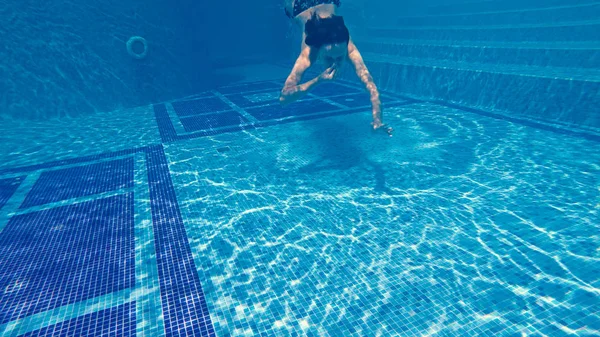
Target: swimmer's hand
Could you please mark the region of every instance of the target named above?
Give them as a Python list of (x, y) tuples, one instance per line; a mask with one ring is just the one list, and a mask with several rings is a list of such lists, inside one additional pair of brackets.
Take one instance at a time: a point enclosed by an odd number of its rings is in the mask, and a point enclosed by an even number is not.
[(373, 131), (378, 132), (382, 132), (380, 131), (386, 132), (391, 138), (393, 135), (393, 128), (386, 125), (382, 123), (380, 119), (376, 119), (372, 124), (373, 128)]
[(328, 68), (319, 75), (319, 80), (324, 81), (329, 81), (334, 80), (338, 72), (337, 65), (335, 64)]

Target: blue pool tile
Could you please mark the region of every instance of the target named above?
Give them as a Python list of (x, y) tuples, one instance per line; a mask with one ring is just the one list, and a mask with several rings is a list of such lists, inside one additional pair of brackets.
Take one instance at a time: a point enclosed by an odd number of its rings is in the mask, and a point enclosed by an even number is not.
[(93, 155), (64, 159), (37, 164), (25, 166), (0, 169), (0, 174), (4, 174), (21, 173), (30, 172), (42, 169), (52, 168), (60, 166), (77, 164), (106, 159), (130, 155), (145, 151), (145, 147), (138, 147), (136, 148), (131, 148), (123, 150), (95, 154)]
[(363, 90), (342, 85), (333, 83), (326, 83), (318, 86), (310, 92), (313, 94), (321, 97), (325, 97), (338, 95), (363, 93)]
[(172, 105), (175, 111), (178, 116), (183, 117), (191, 116), (208, 113), (220, 111), (230, 110), (231, 108), (227, 103), (216, 97), (210, 97), (198, 99), (185, 101), (173, 102)]
[(297, 116), (330, 111), (339, 110), (338, 107), (320, 100), (307, 100), (305, 101), (297, 101), (285, 106), (277, 105), (245, 109), (245, 110), (259, 120), (263, 120), (276, 119), (293, 116)]
[(467, 112), (474, 113), (483, 116), (507, 121), (513, 123), (556, 133), (566, 135), (578, 137), (597, 142), (600, 142), (600, 136), (594, 133), (589, 133), (584, 130), (574, 130), (566, 129), (552, 125), (540, 123), (536, 121), (489, 112), (484, 110), (468, 107), (440, 100), (431, 100), (433, 103)]
[(16, 177), (14, 178), (0, 179), (0, 210), (10, 198), (19, 186), (25, 177)]
[[(371, 102), (369, 94), (365, 92), (360, 94), (349, 95), (334, 97), (329, 97), (328, 99), (337, 103), (345, 106), (349, 108), (369, 107), (371, 106)], [(381, 100), (384, 108), (387, 101), (393, 100), (383, 96), (382, 95)], [(398, 101), (397, 99), (393, 101)]]
[(600, 308), (600, 296), (592, 292), (585, 290), (581, 289), (577, 289), (571, 294), (572, 298), (572, 301), (582, 307), (596, 308)]
[(280, 85), (275, 83), (269, 82), (256, 82), (254, 83), (241, 84), (239, 85), (219, 88), (218, 91), (223, 94), (243, 93), (259, 91), (280, 90), (283, 84)]
[(235, 111), (227, 111), (222, 113), (201, 115), (181, 118), (181, 122), (183, 125), (186, 132), (191, 132), (216, 128), (221, 127), (244, 124), (248, 122), (248, 120)]
[(161, 293), (161, 299), (164, 316), (166, 336), (215, 336), (215, 333), (189, 243), (187, 234), (178, 204), (167, 161), (162, 145), (150, 147), (146, 152), (153, 227), (155, 239), (156, 255)]
[(112, 197), (59, 207), (12, 217), (0, 235), (0, 290), (0, 325), (13, 320), (51, 309), (133, 287), (135, 283), (133, 206), (133, 194), (125, 194)]
[(165, 104), (157, 104), (153, 106), (159, 132), (162, 142), (168, 142), (173, 141), (177, 139), (177, 133), (173, 125), (170, 117), (166, 108)]
[(232, 102), (238, 106), (244, 108), (256, 106), (266, 105), (279, 104), (279, 98), (280, 94), (279, 91), (272, 91), (268, 92), (249, 94), (238, 94), (228, 95), (227, 98)]
[(587, 326), (591, 329), (596, 330), (600, 330), (600, 315), (590, 315), (580, 314), (581, 317), (578, 317), (578, 321), (583, 325)]
[(34, 331), (25, 334), (20, 336), (27, 337), (76, 336), (88, 337), (105, 336), (118, 336), (120, 337), (135, 336), (136, 326), (135, 302), (131, 302), (115, 307), (95, 312), (56, 324)]
[(23, 202), (20, 208), (25, 208), (40, 205), (72, 198), (82, 197), (115, 190), (122, 188), (128, 188), (133, 187), (133, 158), (122, 159), (104, 162), (51, 171), (43, 172)]

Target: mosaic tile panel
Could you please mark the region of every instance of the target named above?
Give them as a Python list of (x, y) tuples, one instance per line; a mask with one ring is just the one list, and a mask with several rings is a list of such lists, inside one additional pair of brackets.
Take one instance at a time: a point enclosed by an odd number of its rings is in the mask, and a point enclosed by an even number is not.
[(120, 306), (95, 312), (37, 330), (21, 335), (23, 337), (42, 337), (65, 336), (90, 337), (105, 336), (131, 337), (135, 336), (136, 326), (135, 301)]
[(127, 158), (110, 161), (62, 169), (43, 172), (28, 194), (20, 208), (25, 208), (68, 199), (92, 195), (104, 192), (112, 191), (123, 188), (129, 188), (133, 187), (133, 158)]
[(179, 117), (183, 117), (192, 116), (219, 111), (229, 110), (232, 108), (230, 106), (220, 99), (216, 97), (210, 97), (208, 98), (203, 98), (194, 100), (180, 101), (171, 103), (176, 113)]
[(133, 194), (125, 194), (112, 197), (59, 207), (12, 217), (0, 235), (0, 289), (4, 290), (0, 295), (0, 324), (43, 311), (133, 287), (135, 283), (133, 203)]

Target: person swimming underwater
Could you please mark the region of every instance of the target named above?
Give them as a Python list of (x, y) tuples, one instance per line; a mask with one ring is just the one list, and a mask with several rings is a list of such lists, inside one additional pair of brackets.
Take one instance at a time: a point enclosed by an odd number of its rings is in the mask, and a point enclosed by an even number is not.
[[(280, 96), (280, 103), (285, 104), (293, 102), (304, 95), (319, 83), (330, 81), (336, 78), (344, 61), (348, 59), (354, 67), (356, 73), (370, 94), (373, 120), (372, 124), (373, 130), (384, 130), (391, 136), (393, 129), (383, 124), (380, 98), (378, 90), (366, 66), (360, 53), (351, 38), (342, 16), (335, 15), (337, 8), (341, 6), (341, 0), (285, 0), (285, 14), (303, 28), (303, 35), (300, 55), (297, 59), (290, 74), (286, 80)], [(304, 83), (300, 84), (303, 73), (320, 60), (328, 68), (318, 76)]]

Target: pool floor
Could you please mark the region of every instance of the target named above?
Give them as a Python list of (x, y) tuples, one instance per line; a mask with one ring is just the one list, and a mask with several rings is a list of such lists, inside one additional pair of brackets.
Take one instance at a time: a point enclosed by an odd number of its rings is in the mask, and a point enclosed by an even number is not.
[(52, 154), (47, 144), (8, 152), (0, 170), (0, 336), (90, 335), (209, 336), (600, 336), (600, 154), (597, 136), (529, 122), (520, 122), (441, 103), (423, 101), (383, 92), (385, 122), (396, 129), (393, 137), (370, 131), (369, 99), (360, 87), (345, 82), (321, 87), (303, 100), (282, 109), (277, 101), (280, 80), (267, 80), (222, 88), (183, 99), (140, 108), (134, 113), (116, 116), (124, 128), (79, 148), (73, 138), (54, 135), (58, 143), (70, 141), (73, 150)]

